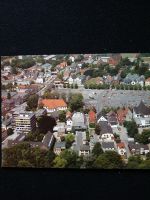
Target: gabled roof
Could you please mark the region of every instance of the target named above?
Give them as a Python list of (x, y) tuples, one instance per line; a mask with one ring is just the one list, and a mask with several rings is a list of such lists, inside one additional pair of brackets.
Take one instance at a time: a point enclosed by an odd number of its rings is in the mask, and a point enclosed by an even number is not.
[(89, 111), (88, 115), (89, 113), (89, 122), (91, 123), (95, 123), (96, 121), (96, 113), (92, 110), (90, 111)]
[(110, 149), (114, 148), (114, 142), (102, 142), (102, 148), (107, 149), (108, 148), (112, 148)]
[(65, 148), (66, 144), (66, 142), (64, 141), (60, 141), (62, 142), (56, 142), (54, 146), (54, 150), (56, 148)]
[(43, 103), (44, 107), (48, 107), (48, 109), (54, 109), (60, 107), (67, 107), (67, 105), (63, 99), (44, 99), (40, 102)]
[(117, 144), (117, 148), (118, 146), (121, 150), (121, 148), (125, 148), (125, 144), (122, 142), (121, 142)]
[(85, 144), (84, 144), (80, 147), (80, 151), (90, 151), (90, 146)]
[(118, 121), (121, 122), (123, 122), (124, 121), (126, 116), (128, 113), (129, 109), (127, 108), (124, 109), (120, 108), (121, 109), (117, 110)]
[(150, 108), (146, 106), (143, 102), (142, 100), (139, 105), (140, 106), (134, 107), (134, 110), (136, 114), (146, 115), (150, 115)]
[(107, 123), (109, 122), (103, 121), (101, 121), (99, 122), (100, 126), (101, 129), (100, 134), (111, 133), (113, 133), (111, 126)]
[(132, 142), (128, 144), (130, 150), (136, 149), (134, 150), (140, 150), (142, 148), (145, 150), (149, 150), (148, 145), (141, 144), (137, 144), (133, 142)]

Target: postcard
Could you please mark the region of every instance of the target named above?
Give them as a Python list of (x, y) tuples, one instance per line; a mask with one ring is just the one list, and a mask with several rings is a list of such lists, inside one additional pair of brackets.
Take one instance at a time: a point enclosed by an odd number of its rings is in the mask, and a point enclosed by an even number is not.
[(1, 56), (1, 129), (2, 167), (37, 168), (61, 168), (84, 169), (150, 169), (150, 53), (99, 53), (94, 54), (68, 54), (46, 55), (29, 55)]

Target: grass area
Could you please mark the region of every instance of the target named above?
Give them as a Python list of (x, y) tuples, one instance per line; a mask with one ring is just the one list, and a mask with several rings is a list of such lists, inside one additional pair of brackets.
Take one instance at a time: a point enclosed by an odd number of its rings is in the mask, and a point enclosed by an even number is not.
[(92, 79), (86, 81), (85, 84), (89, 85), (92, 84), (99, 84), (100, 80), (100, 78), (98, 77), (94, 78), (90, 78)]

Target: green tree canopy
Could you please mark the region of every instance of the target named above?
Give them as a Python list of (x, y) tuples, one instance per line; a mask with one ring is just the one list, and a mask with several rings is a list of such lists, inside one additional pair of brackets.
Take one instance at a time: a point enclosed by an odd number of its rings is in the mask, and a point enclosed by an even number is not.
[(59, 114), (59, 119), (61, 122), (65, 122), (66, 120), (66, 112), (64, 111), (60, 111)]
[(124, 167), (124, 164), (121, 158), (121, 156), (117, 153), (113, 151), (108, 151), (104, 153), (99, 156), (98, 156), (93, 165), (94, 168), (107, 169), (120, 169)]
[(101, 145), (98, 141), (94, 146), (93, 151), (92, 149), (92, 154), (97, 157), (98, 156), (103, 153), (103, 151), (101, 147)]
[(75, 93), (77, 94), (72, 94), (69, 100), (69, 107), (71, 110), (71, 112), (81, 110), (79, 109), (83, 108), (83, 97), (81, 93)]
[(100, 135), (101, 128), (99, 124), (96, 124), (95, 127), (95, 133), (98, 135)]
[(66, 160), (67, 162), (66, 167), (69, 168), (74, 168), (79, 167), (79, 162), (78, 164), (79, 159), (77, 154), (73, 150), (67, 149), (63, 151), (62, 151), (60, 155), (60, 157)]
[(44, 134), (48, 132), (49, 131), (53, 131), (53, 127), (56, 125), (56, 121), (53, 117), (49, 116), (41, 116), (37, 121), (38, 127), (40, 132)]
[(18, 163), (17, 167), (24, 167), (22, 168), (32, 167), (32, 165), (29, 161), (25, 160), (20, 160)]
[(150, 143), (150, 129), (146, 130), (143, 130), (142, 134), (140, 134), (136, 135), (136, 140), (140, 143), (146, 144)]
[(138, 134), (138, 128), (135, 122), (136, 121), (126, 121), (125, 120), (124, 125), (127, 129), (128, 135), (131, 137), (135, 137), (136, 134)]
[(53, 167), (56, 168), (65, 168), (67, 164), (67, 161), (63, 158), (62, 158), (59, 156), (57, 156), (53, 161)]
[(142, 162), (141, 158), (139, 157), (141, 156), (130, 156), (128, 160), (128, 164), (127, 164), (126, 168), (131, 169), (138, 169), (139, 166)]
[(39, 97), (37, 94), (34, 94), (30, 96), (29, 97), (27, 100), (27, 106), (28, 106), (30, 110), (35, 110), (36, 109), (38, 105), (38, 101)]

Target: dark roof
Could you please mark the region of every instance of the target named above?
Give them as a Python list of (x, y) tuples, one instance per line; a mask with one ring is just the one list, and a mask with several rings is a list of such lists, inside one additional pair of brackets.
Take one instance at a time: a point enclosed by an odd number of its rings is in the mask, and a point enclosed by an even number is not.
[(112, 124), (113, 123), (117, 124), (117, 117), (115, 116), (112, 116), (108, 117), (108, 122)]
[(142, 100), (139, 105), (140, 106), (134, 107), (134, 110), (136, 114), (146, 115), (150, 115), (150, 108), (146, 106), (143, 102)]
[(107, 148), (114, 148), (114, 142), (102, 142), (102, 148), (106, 149)]
[(102, 116), (106, 118), (106, 115), (101, 112), (100, 111), (97, 115), (97, 119), (100, 119)]
[(111, 126), (107, 123), (109, 122), (104, 121), (100, 121), (99, 123), (101, 128), (101, 130), (100, 134), (111, 133), (113, 133)]
[(141, 150), (139, 149), (144, 148), (144, 150), (149, 150), (148, 145), (141, 144), (137, 144), (133, 142), (129, 142), (128, 145), (130, 150), (134, 149), (137, 150)]
[(80, 148), (81, 151), (89, 151), (90, 149), (89, 145), (83, 144)]
[(53, 132), (52, 134), (49, 130), (48, 132), (44, 137), (42, 142), (44, 145), (48, 147), (49, 145), (49, 143), (53, 135)]
[(56, 142), (54, 146), (54, 148), (65, 148), (66, 142), (64, 141), (60, 142)]

